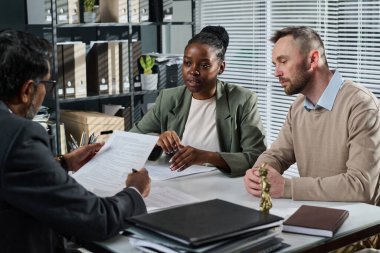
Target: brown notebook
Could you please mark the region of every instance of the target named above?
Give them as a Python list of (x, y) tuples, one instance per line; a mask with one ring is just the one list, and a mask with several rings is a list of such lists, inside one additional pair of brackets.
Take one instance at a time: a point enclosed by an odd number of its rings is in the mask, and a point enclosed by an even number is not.
[(313, 235), (327, 237), (332, 237), (334, 234), (347, 218), (350, 213), (346, 210), (323, 207), (304, 205), (302, 205), (299, 209), (286, 220), (283, 224), (283, 231), (297, 233)]

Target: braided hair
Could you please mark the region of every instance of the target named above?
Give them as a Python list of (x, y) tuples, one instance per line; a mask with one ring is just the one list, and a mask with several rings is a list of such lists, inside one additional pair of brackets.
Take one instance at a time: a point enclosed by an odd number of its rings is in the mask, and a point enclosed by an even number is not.
[(217, 57), (223, 62), (225, 58), (225, 54), (229, 43), (229, 36), (227, 32), (224, 27), (220, 26), (205, 26), (201, 31), (188, 41), (186, 48), (191, 44), (196, 43), (209, 45), (217, 50)]

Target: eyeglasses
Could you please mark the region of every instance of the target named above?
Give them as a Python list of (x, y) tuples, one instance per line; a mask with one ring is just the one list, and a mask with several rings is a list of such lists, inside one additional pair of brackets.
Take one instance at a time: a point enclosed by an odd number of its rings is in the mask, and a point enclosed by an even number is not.
[(55, 87), (57, 83), (55, 80), (40, 80), (36, 81), (36, 83), (37, 85), (42, 83), (43, 84), (45, 85), (45, 89), (47, 93), (51, 93)]

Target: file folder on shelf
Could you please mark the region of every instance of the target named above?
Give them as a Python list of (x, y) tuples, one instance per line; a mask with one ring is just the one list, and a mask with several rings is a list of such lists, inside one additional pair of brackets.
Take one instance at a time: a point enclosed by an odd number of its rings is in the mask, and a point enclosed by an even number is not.
[(86, 66), (86, 44), (84, 43), (77, 43), (73, 45), (74, 50), (75, 68), (74, 82), (75, 90), (75, 97), (78, 98), (83, 97), (87, 97), (87, 87)]
[(120, 65), (119, 63), (120, 59), (119, 48), (119, 42), (117, 41), (112, 41), (108, 42), (108, 68), (109, 72), (108, 77), (109, 75), (108, 85), (109, 83), (108, 90), (108, 94), (119, 94), (120, 92), (120, 78), (119, 69)]
[(139, 0), (131, 0), (131, 22), (134, 23), (139, 23), (140, 21), (140, 7)]
[(132, 63), (133, 77), (135, 77), (139, 75), (139, 69), (138, 65), (139, 63), (139, 58), (140, 58), (142, 54), (142, 50), (141, 41), (133, 41), (132, 44)]
[(51, 7), (51, 1), (49, 0), (27, 0), (27, 10), (28, 24), (49, 24), (52, 22)]
[(140, 22), (145, 22), (149, 21), (149, 0), (140, 0), (140, 4), (139, 8), (140, 12)]
[(130, 92), (129, 67), (129, 44), (127, 40), (123, 41), (119, 41), (119, 74), (120, 88), (120, 92), (125, 93), (126, 93)]
[(57, 66), (58, 72), (57, 85), (57, 89), (58, 97), (60, 98), (64, 98), (65, 95), (64, 90), (64, 79), (63, 60), (63, 46), (59, 44), (57, 44), (57, 62), (58, 62)]
[(91, 42), (90, 49), (86, 57), (87, 73), (87, 89), (88, 95), (93, 95), (108, 94), (109, 90), (109, 85), (108, 80), (109, 82), (108, 59), (108, 42)]
[(68, 0), (56, 0), (56, 4), (57, 20), (57, 24), (67, 24), (69, 20), (68, 19)]
[(74, 46), (71, 44), (64, 44), (62, 45), (63, 55), (63, 72), (64, 88), (65, 98), (68, 98), (75, 97), (75, 65)]
[(179, 1), (173, 1), (173, 6), (172, 17), (171, 22), (192, 22), (192, 1), (190, 0), (183, 0)]
[(166, 72), (167, 80), (166, 84), (166, 88), (170, 88), (179, 86), (184, 85), (184, 82), (182, 76), (182, 66), (183, 65), (175, 63), (177, 64), (167, 65)]
[[(86, 66), (86, 47), (85, 43), (79, 42), (67, 42), (63, 43), (58, 43), (57, 47), (59, 46), (62, 51), (62, 59), (58, 56), (58, 64), (59, 82), (63, 81), (64, 87), (64, 97), (67, 98), (73, 97), (78, 98), (87, 96)], [(61, 74), (61, 73), (63, 73), (63, 80)]]
[(99, 3), (100, 22), (109, 22), (124, 23), (128, 23), (128, 0), (100, 0)]
[(161, 1), (150, 1), (149, 4), (149, 21), (154, 22), (162, 22), (163, 20), (163, 2)]
[(171, 21), (173, 17), (173, 0), (163, 0), (163, 21)]
[(79, 11), (80, 13), (79, 6), (79, 0), (67, 0), (68, 6), (68, 23), (70, 24), (74, 24), (79, 23)]

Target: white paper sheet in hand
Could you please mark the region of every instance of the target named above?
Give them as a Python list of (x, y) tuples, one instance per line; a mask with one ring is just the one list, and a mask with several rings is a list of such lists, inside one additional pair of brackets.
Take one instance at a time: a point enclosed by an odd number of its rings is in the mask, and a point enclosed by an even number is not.
[(175, 206), (180, 205), (188, 204), (201, 201), (200, 199), (188, 194), (178, 190), (179, 189), (175, 189), (168, 187), (152, 187), (149, 195), (145, 198), (145, 202), (147, 207), (148, 212)]
[(152, 162), (153, 161), (148, 161), (145, 166), (149, 173), (149, 175), (152, 181), (160, 181), (178, 177), (201, 173), (208, 172), (215, 170), (216, 170), (216, 167), (203, 166), (199, 165), (193, 165), (189, 167), (182, 171), (171, 171), (169, 161), (170, 157), (164, 156), (159, 159), (159, 160)]
[(125, 188), (125, 182), (128, 174), (131, 173), (132, 168), (139, 169), (143, 167), (146, 162), (148, 157), (159, 138), (156, 136), (146, 135), (121, 131), (114, 131), (112, 135), (95, 157), (86, 164), (77, 172), (72, 175), (74, 178), (88, 190), (101, 197), (112, 196), (118, 192)]

